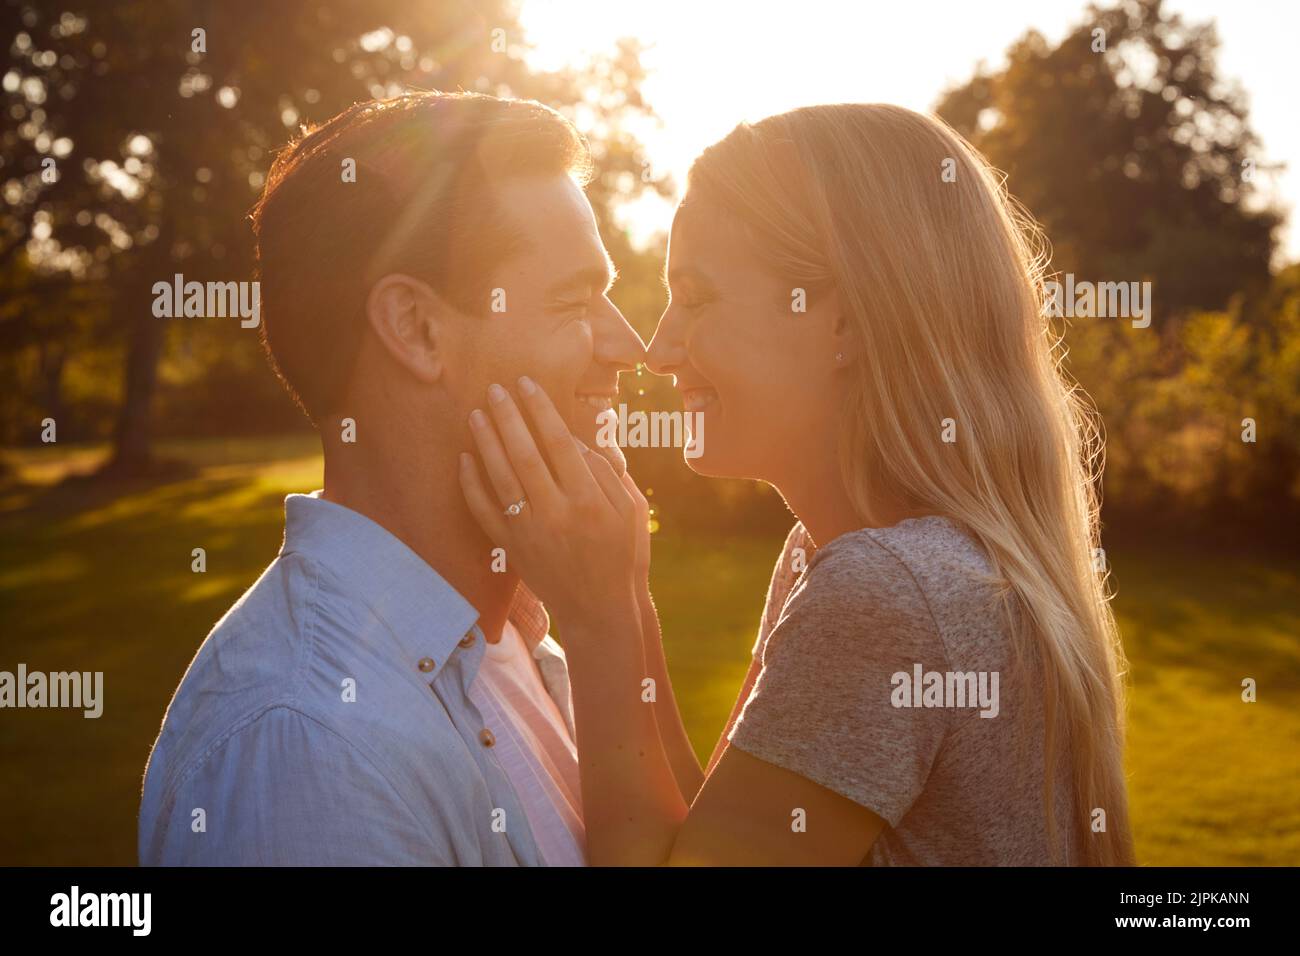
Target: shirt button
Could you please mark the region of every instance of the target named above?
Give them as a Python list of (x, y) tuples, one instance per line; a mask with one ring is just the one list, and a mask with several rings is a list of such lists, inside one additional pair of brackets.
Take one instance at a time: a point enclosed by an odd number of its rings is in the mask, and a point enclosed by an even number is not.
[(489, 748), (495, 745), (495, 737), (489, 729), (484, 728), (479, 735), (482, 745)]
[(475, 638), (475, 634), (471, 631), (466, 633), (464, 637), (459, 642), (459, 646), (462, 648), (467, 648), (473, 645)]
[(432, 671), (436, 666), (434, 661), (432, 658), (424, 657), (418, 663), (419, 670), (426, 673)]

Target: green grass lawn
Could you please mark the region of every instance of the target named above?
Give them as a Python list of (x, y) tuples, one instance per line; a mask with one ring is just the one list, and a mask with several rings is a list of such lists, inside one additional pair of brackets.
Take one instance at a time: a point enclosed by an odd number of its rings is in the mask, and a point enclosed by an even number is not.
[[(0, 669), (104, 671), (104, 716), (97, 721), (59, 710), (0, 710), (0, 864), (129, 864), (135, 861), (135, 822), (143, 767), (171, 693), (208, 629), (275, 555), (281, 539), (283, 495), (320, 486), (321, 466), (312, 439), (172, 443), (160, 451), (193, 463), (194, 474), (138, 485), (109, 487), (65, 477), (99, 462), (99, 448), (5, 453), (16, 472), (0, 482)], [(1300, 862), (1300, 560), (1194, 552), (1153, 543), (1138, 547), (1107, 547), (1120, 592), (1116, 604), (1132, 667), (1128, 768), (1139, 856), (1143, 864), (1295, 864)], [(725, 721), (748, 662), (767, 582), (782, 536), (692, 537), (686, 529), (670, 528), (656, 536), (654, 582), (674, 684), (694, 746), (705, 759)], [(1258, 682), (1258, 703), (1242, 703), (1240, 681), (1249, 676)], [(191, 572), (191, 550), (206, 548), (207, 574)]]

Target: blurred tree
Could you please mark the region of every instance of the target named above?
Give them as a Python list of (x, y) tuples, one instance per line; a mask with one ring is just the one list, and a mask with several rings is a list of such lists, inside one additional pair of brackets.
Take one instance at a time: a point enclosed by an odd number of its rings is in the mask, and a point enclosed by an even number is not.
[(1262, 174), (1242, 95), (1215, 74), (1217, 38), (1213, 24), (1189, 25), (1162, 10), (1163, 0), (1126, 0), (1115, 7), (1090, 6), (1086, 18), (1055, 47), (1032, 30), (1009, 49), (1007, 67), (998, 73), (979, 72), (970, 82), (945, 94), (935, 110), (1007, 174), (1014, 193), (1044, 226), (1053, 246), (1053, 266), (1084, 279), (1150, 278), (1165, 315), (1192, 309), (1223, 309), (1233, 293), (1267, 284), (1278, 214), (1247, 202), (1255, 174)]
[[(34, 326), (48, 321), (39, 314), (76, 282), (108, 289), (96, 319), (126, 346), (112, 468), (131, 471), (148, 465), (157, 370), (171, 335), (202, 344), (205, 338), (152, 315), (152, 285), (180, 271), (188, 280), (239, 279), (251, 273), (251, 236), (246, 219), (274, 152), (305, 121), (323, 120), (360, 99), (396, 95), (409, 89), (462, 89), (538, 99), (567, 113), (590, 135), (599, 168), (589, 194), (616, 257), (634, 255), (612, 223), (615, 203), (648, 188), (667, 192), (667, 185), (642, 180), (643, 159), (630, 122), (653, 117), (638, 94), (642, 76), (638, 48), (630, 42), (578, 69), (539, 74), (528, 68), (515, 6), (506, 0), (446, 0), (424, 4), (389, 1), (273, 4), (243, 0), (179, 4), (70, 2), (60, 5), (2, 0), (0, 34), (9, 37), (3, 81), (4, 106), (16, 125), (0, 138), (0, 168), (7, 205), (0, 226), (0, 264), (22, 256), (49, 282), (41, 307), (13, 320)], [(212, 355), (256, 350), (256, 334), (231, 322), (210, 332), (221, 344)], [(23, 343), (17, 330), (0, 342)], [(52, 158), (57, 180), (46, 170)]]
[[(1032, 30), (1010, 48), (1006, 67), (993, 73), (980, 66), (970, 81), (944, 94), (935, 110), (1007, 174), (1008, 187), (1042, 225), (1051, 243), (1051, 272), (1074, 274), (1076, 280), (1152, 282), (1152, 326), (1143, 330), (1122, 319), (1075, 318), (1063, 324), (1070, 371), (1090, 394), (1107, 426), (1106, 498), (1129, 511), (1200, 508), (1204, 515), (1225, 502), (1257, 502), (1256, 517), (1275, 505), (1297, 506), (1295, 469), (1300, 442), (1294, 410), (1300, 388), (1294, 346), (1287, 346), (1287, 294), (1269, 283), (1278, 215), (1252, 189), (1266, 175), (1242, 94), (1216, 74), (1217, 37), (1213, 25), (1190, 25), (1163, 9), (1162, 0), (1124, 0), (1111, 7), (1090, 6), (1083, 21), (1054, 46)], [(1241, 420), (1258, 413), (1271, 424), (1268, 445), (1241, 442)]]
[[(1138, 392), (1129, 412), (1142, 453), (1134, 459), (1143, 484), (1165, 499), (1167, 510), (1197, 510), (1224, 519), (1230, 514), (1258, 527), (1284, 525), (1300, 511), (1300, 266), (1293, 266), (1279, 274), (1261, 303), (1249, 304), (1240, 296), (1225, 311), (1193, 313), (1179, 328), (1177, 367)], [(1246, 314), (1253, 309), (1268, 319), (1251, 321)]]
[(36, 273), (24, 255), (9, 256), (0, 270), (0, 289), (5, 290), (0, 300), (0, 365), (7, 388), (0, 393), (0, 444), (15, 444), (34, 441), (43, 430), (40, 423), (47, 417), (55, 419), (61, 438), (79, 433), (87, 410), (81, 403), (69, 403), (65, 394), (66, 371), (78, 353), (97, 348), (102, 326), (93, 320), (105, 312), (104, 290), (85, 284), (71, 286), (59, 275)]

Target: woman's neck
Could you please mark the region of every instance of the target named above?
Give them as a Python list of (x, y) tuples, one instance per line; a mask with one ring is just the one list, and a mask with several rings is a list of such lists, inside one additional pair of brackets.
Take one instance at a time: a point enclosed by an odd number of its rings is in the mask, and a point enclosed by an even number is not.
[(884, 498), (872, 502), (872, 519), (868, 520), (859, 513), (843, 482), (838, 461), (828, 455), (817, 467), (804, 467), (777, 487), (788, 507), (803, 525), (817, 547), (821, 547), (844, 534), (867, 527), (888, 527), (908, 518), (930, 513), (892, 498)]

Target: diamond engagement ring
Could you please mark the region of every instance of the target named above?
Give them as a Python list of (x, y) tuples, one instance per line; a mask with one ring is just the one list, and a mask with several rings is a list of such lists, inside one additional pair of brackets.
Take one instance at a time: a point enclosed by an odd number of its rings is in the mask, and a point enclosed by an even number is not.
[(521, 497), (518, 501), (509, 505), (504, 511), (505, 516), (517, 516), (522, 512), (524, 504), (526, 503), (526, 497)]

